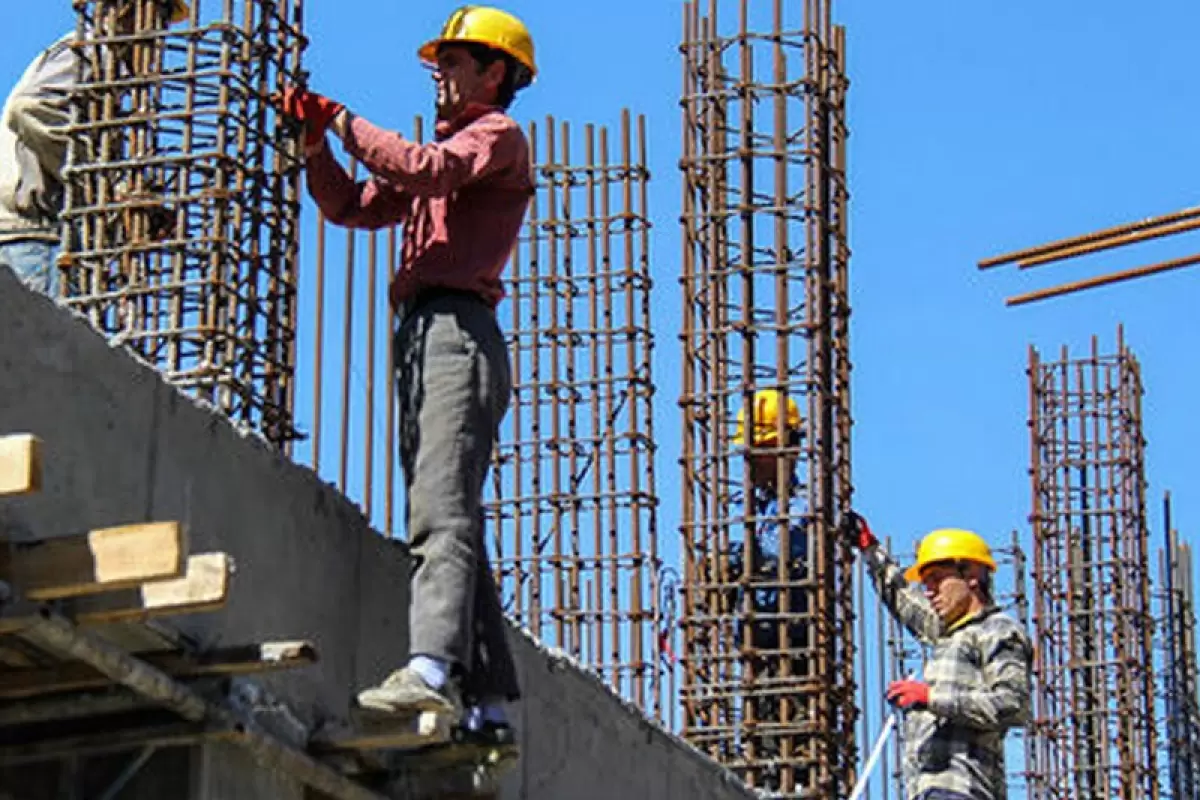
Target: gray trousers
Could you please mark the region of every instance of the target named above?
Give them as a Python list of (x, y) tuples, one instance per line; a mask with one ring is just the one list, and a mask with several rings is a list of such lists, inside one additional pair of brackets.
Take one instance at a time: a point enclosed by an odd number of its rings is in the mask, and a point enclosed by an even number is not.
[(406, 524), (413, 563), (410, 615), (411, 653), (450, 661), (469, 702), (516, 700), (521, 694), (506, 635), (507, 626), (489, 564), (483, 526), (482, 492), (489, 463), (512, 392), (509, 354), (493, 311), (481, 301), (464, 295), (443, 294), (402, 312), (394, 349), (399, 394), (400, 458), (405, 480)]

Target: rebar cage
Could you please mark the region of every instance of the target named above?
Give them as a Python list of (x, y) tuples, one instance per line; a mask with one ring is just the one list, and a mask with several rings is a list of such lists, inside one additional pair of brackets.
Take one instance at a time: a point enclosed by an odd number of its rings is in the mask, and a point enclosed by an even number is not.
[(1031, 590), (1035, 641), (1034, 716), (1025, 747), (1030, 798), (1120, 798), (1130, 800), (1159, 797), (1159, 787), (1149, 541), (1146, 511), (1145, 445), (1141, 412), (1142, 382), (1139, 364), (1118, 330), (1115, 354), (1102, 355), (1093, 336), (1090, 355), (1072, 359), (1064, 346), (1060, 360), (1044, 362), (1034, 347), (1029, 352), (1032, 512)]
[[(856, 744), (853, 554), (835, 530), (851, 499), (849, 390), (845, 36), (826, 2), (753, 4), (692, 0), (683, 5), (683, 270), (682, 485), (683, 591), (682, 734), (734, 770), (750, 785), (775, 797), (844, 797), (853, 785)], [(799, 430), (764, 448), (734, 441), (736, 411), (747, 407), (745, 429), (754, 430), (753, 396), (760, 389), (776, 389), (799, 407)], [(750, 459), (764, 459), (777, 487), (774, 505), (751, 481)], [(778, 558), (758, 557), (759, 544), (769, 542)], [(740, 568), (730, 555), (742, 552)]]
[(615, 137), (606, 126), (584, 125), (581, 132), (551, 118), (528, 129), (538, 186), (516, 251), (500, 318), (509, 338), (515, 393), (501, 432), (488, 505), (496, 568), (507, 612), (544, 642), (569, 653), (650, 717), (662, 719), (667, 695), (661, 648), (660, 582), (665, 575), (658, 551), (654, 452), (650, 261), (645, 119), (623, 110)]
[(301, 80), (301, 2), (193, 0), (187, 19), (170, 22), (172, 3), (161, 0), (79, 0), (74, 45), (78, 58), (78, 82), (72, 94), (73, 124), (66, 157), (60, 294), (98, 329), (134, 349), (174, 385), (211, 404), (239, 425), (285, 448), (295, 436), (292, 421), (300, 170), (296, 131), (272, 109), (269, 95)]

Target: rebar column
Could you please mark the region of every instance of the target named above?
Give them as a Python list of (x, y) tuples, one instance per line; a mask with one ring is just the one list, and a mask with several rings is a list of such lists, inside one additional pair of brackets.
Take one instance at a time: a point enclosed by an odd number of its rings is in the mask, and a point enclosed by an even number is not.
[(1065, 347), (1059, 361), (1045, 363), (1031, 346), (1029, 357), (1033, 545), (1031, 575), (1036, 652), (1034, 671), (1034, 720), (1030, 727), (1026, 750), (1029, 797), (1089, 800), (1139, 800), (1159, 797), (1152, 639), (1151, 577), (1145, 502), (1146, 483), (1141, 410), (1142, 385), (1139, 364), (1124, 343), (1122, 330), (1118, 328), (1116, 354), (1101, 356), (1094, 336), (1089, 357), (1071, 359)]
[(667, 701), (661, 634), (671, 621), (660, 619), (660, 583), (664, 574), (657, 543), (651, 360), (649, 233), (645, 119), (623, 110), (616, 136), (606, 126), (584, 125), (581, 138), (553, 118), (528, 127), (537, 185), (524, 232), (514, 254), (508, 297), (499, 309), (503, 328), (509, 336), (514, 392), (494, 462), (488, 511), (494, 561), (507, 612), (543, 642), (566, 651), (652, 718), (662, 719)]
[[(682, 732), (690, 741), (735, 771), (751, 786), (777, 797), (842, 797), (852, 788), (857, 751), (853, 555), (834, 531), (851, 497), (847, 272), (848, 268), (844, 32), (832, 23), (829, 1), (761, 3), (689, 0), (684, 3), (683, 58), (682, 339), (682, 497), (683, 593)], [(783, 435), (769, 448), (734, 443), (735, 415), (761, 389), (775, 389), (799, 405), (800, 436)], [(736, 575), (728, 557), (734, 545), (749, 553), (768, 537), (780, 555), (803, 543), (803, 563), (782, 555), (773, 569), (755, 569), (748, 557)], [(770, 458), (779, 492), (773, 511), (760, 511), (750, 473), (750, 459)], [(765, 612), (755, 598), (774, 597), (775, 606)], [(751, 406), (745, 423), (748, 431), (755, 425)]]
[(1200, 708), (1198, 704), (1197, 655), (1195, 644), (1196, 621), (1192, 581), (1193, 569), (1190, 545), (1179, 541), (1179, 534), (1172, 525), (1170, 493), (1164, 496), (1164, 544), (1159, 553), (1160, 573), (1160, 640), (1163, 662), (1163, 692), (1166, 720), (1164, 741), (1171, 798), (1175, 800), (1197, 800), (1200, 796)]
[(80, 81), (72, 97), (74, 122), (65, 171), (62, 253), (64, 302), (85, 315), (97, 329), (126, 344), (161, 371), (169, 382), (214, 406), (239, 425), (286, 449), (293, 438), (293, 395), (300, 167), (295, 132), (271, 109), (269, 94), (301, 79), (301, 0), (192, 0), (189, 19), (170, 25), (163, 0), (82, 0), (77, 3), (76, 42)]

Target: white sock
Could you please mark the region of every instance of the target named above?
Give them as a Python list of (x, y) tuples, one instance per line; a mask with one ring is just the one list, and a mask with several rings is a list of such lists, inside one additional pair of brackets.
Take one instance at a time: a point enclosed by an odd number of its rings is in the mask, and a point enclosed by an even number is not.
[(483, 709), (479, 706), (471, 706), (466, 711), (463, 722), (464, 726), (469, 730), (474, 731), (480, 731), (484, 720)]
[(430, 686), (436, 690), (440, 690), (447, 683), (449, 672), (448, 664), (442, 660), (427, 656), (419, 655), (410, 659), (409, 666), (416, 673)]

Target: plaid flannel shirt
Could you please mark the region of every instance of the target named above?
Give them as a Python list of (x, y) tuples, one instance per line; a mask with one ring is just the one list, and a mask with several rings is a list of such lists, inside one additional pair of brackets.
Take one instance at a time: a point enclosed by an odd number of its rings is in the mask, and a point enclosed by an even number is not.
[(932, 654), (925, 664), (923, 680), (930, 686), (928, 707), (904, 711), (905, 776), (909, 799), (932, 789), (949, 790), (977, 800), (1003, 800), (1007, 797), (1003, 742), (1008, 729), (1026, 724), (1029, 718), (1032, 645), (1026, 633), (1017, 622), (993, 605), (946, 628), (921, 590), (906, 583), (901, 569), (881, 547), (873, 547), (864, 556), (879, 596), (896, 619), (924, 644), (932, 647)]

